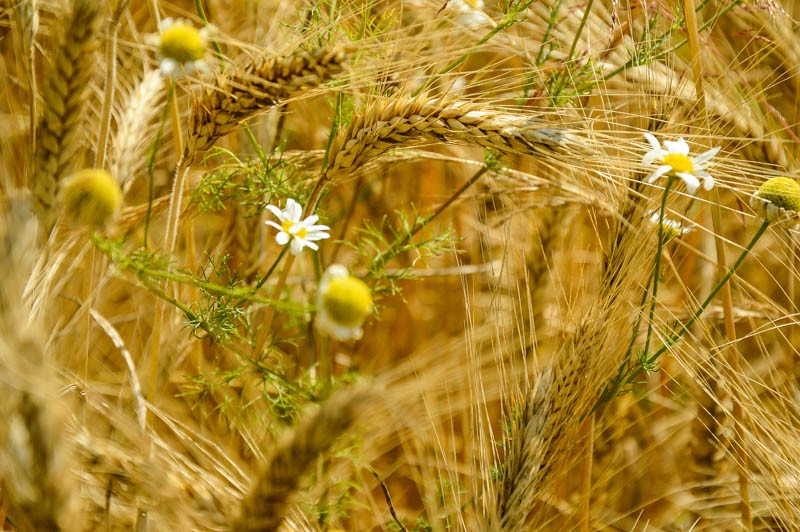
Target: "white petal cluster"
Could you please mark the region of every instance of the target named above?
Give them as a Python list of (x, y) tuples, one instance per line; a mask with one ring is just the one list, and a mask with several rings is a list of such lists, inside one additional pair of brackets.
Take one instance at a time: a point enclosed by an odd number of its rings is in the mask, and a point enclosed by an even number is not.
[(277, 229), (276, 242), (280, 245), (290, 244), (292, 254), (297, 255), (306, 247), (316, 251), (320, 247), (314, 242), (331, 237), (328, 232), (330, 228), (326, 225), (316, 224), (319, 218), (316, 214), (301, 220), (303, 209), (301, 205), (291, 198), (287, 200), (286, 207), (282, 210), (273, 205), (267, 206), (268, 210), (278, 218), (279, 223), (267, 220), (266, 224)]
[(689, 193), (694, 194), (700, 186), (700, 178), (703, 178), (703, 189), (710, 190), (714, 187), (715, 181), (706, 170), (708, 163), (719, 151), (720, 147), (713, 148), (695, 157), (689, 157), (689, 147), (684, 139), (680, 138), (676, 141), (664, 141), (665, 149), (651, 133), (645, 133), (644, 135), (652, 149), (643, 156), (642, 164), (648, 166), (655, 164), (659, 165), (647, 179), (647, 183), (653, 183), (661, 176), (677, 177), (683, 180)]

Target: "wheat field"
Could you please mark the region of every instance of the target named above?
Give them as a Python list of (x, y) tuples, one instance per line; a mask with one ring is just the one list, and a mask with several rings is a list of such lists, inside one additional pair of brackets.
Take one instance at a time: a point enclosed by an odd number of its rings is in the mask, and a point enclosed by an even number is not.
[(0, 417), (0, 522), (5, 530), (319, 530), (510, 531), (533, 530), (800, 530), (800, 228), (800, 186), (794, 178), (800, 155), (800, 5), (790, 0), (128, 0), (0, 0)]

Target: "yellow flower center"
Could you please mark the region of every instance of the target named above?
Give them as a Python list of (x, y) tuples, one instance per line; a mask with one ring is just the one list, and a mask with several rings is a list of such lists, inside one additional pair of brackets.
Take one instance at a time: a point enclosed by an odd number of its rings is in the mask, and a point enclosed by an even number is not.
[(163, 57), (170, 58), (182, 64), (200, 60), (205, 55), (206, 44), (204, 39), (198, 30), (184, 23), (176, 23), (162, 32), (159, 51)]
[(680, 228), (672, 224), (665, 221), (661, 226), (662, 235), (665, 243), (677, 237), (681, 234)]
[(664, 164), (670, 166), (674, 172), (694, 173), (694, 165), (692, 161), (688, 156), (679, 154), (670, 153), (664, 156), (663, 161)]
[(358, 278), (349, 275), (331, 279), (322, 298), (323, 309), (336, 324), (346, 327), (359, 327), (372, 311), (372, 300), (370, 291), (367, 285)]
[(120, 187), (106, 170), (89, 168), (81, 170), (70, 176), (63, 181), (60, 194), (60, 200), (66, 216), (73, 221), (83, 225), (98, 227), (105, 225), (117, 211), (120, 205), (122, 197)]
[(308, 233), (307, 229), (304, 227), (303, 227), (297, 231), (296, 236), (297, 237), (302, 239), (306, 237)]
[(788, 177), (776, 177), (768, 180), (760, 186), (757, 192), (757, 196), (783, 209), (794, 211), (800, 211), (800, 185), (795, 180)]
[(295, 222), (294, 222), (290, 220), (286, 220), (282, 221), (281, 226), (284, 232), (289, 233), (291, 228), (294, 226)]

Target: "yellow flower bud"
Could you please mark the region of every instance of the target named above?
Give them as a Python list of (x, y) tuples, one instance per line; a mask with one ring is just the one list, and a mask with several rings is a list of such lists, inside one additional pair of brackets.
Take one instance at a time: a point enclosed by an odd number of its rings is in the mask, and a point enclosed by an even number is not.
[(800, 185), (794, 179), (787, 177), (776, 177), (768, 180), (760, 186), (751, 199), (751, 206), (756, 210), (762, 213), (768, 221), (773, 221), (786, 211), (800, 211)]
[(68, 220), (83, 225), (95, 227), (100, 227), (109, 222), (119, 209), (122, 197), (122, 193), (118, 184), (106, 170), (89, 168), (81, 170), (68, 177), (62, 182), (59, 199), (65, 216)]
[(174, 60), (181, 64), (201, 60), (205, 54), (206, 48), (206, 43), (204, 38), (200, 31), (189, 25), (182, 22), (177, 22), (166, 28), (161, 34), (161, 39), (159, 48), (159, 52), (162, 57), (169, 58)]
[(361, 338), (363, 331), (361, 327), (366, 319), (372, 312), (372, 297), (369, 287), (361, 280), (349, 274), (346, 268), (340, 265), (332, 265), (326, 271), (320, 283), (317, 299), (318, 303), (317, 328), (323, 333), (331, 336), (339, 340), (348, 340)]

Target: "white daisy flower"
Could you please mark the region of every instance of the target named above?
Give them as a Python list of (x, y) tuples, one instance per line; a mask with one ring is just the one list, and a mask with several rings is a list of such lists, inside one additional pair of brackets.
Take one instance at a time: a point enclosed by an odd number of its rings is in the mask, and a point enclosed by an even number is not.
[(298, 255), (306, 247), (316, 251), (320, 248), (314, 242), (320, 240), (330, 238), (329, 227), (325, 225), (315, 225), (320, 218), (316, 215), (312, 215), (301, 221), (303, 209), (301, 205), (291, 198), (287, 200), (286, 208), (282, 210), (275, 206), (270, 205), (266, 208), (277, 217), (280, 224), (270, 221), (265, 223), (279, 230), (275, 241), (282, 246), (291, 242), (291, 254)]
[(706, 166), (710, 159), (719, 152), (720, 147), (713, 148), (700, 155), (693, 157), (689, 157), (689, 147), (684, 139), (680, 138), (676, 141), (665, 141), (664, 145), (667, 149), (663, 149), (657, 139), (651, 133), (644, 133), (645, 137), (653, 149), (645, 154), (642, 160), (643, 165), (659, 164), (658, 168), (647, 179), (647, 183), (653, 183), (660, 177), (664, 175), (672, 177), (677, 177), (683, 180), (689, 193), (694, 194), (700, 186), (699, 178), (703, 178), (703, 188), (710, 191), (715, 184), (713, 179), (705, 170)]
[(372, 299), (369, 287), (361, 280), (349, 274), (347, 268), (341, 265), (333, 264), (326, 269), (319, 284), (317, 295), (317, 303), (318, 311), (315, 321), (315, 326), (322, 334), (330, 336), (339, 341), (359, 340), (363, 335), (362, 325), (372, 311)]
[[(665, 242), (692, 232), (695, 228), (691, 226), (684, 227), (682, 223), (664, 216), (663, 220), (662, 229), (664, 240)], [(656, 225), (659, 225), (660, 213), (657, 211), (650, 216), (650, 222)]]
[(185, 74), (190, 75), (196, 72), (208, 72), (208, 66), (204, 59), (206, 54), (210, 31), (208, 26), (198, 30), (189, 23), (180, 19), (165, 18), (158, 25), (159, 34), (147, 36), (146, 42), (157, 47), (157, 54), (160, 61), (160, 69), (162, 76), (175, 78)]

